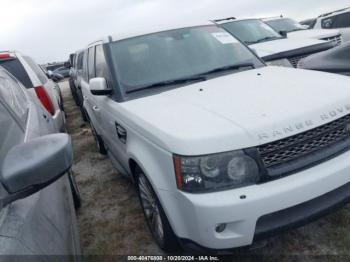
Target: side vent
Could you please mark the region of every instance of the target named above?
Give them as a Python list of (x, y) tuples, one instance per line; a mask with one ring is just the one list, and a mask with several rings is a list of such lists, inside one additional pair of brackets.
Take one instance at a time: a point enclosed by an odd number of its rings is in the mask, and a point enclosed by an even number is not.
[(124, 128), (116, 122), (116, 124), (115, 122), (116, 130), (119, 140), (124, 144), (126, 144), (127, 138), (127, 131), (124, 129), (126, 128)]

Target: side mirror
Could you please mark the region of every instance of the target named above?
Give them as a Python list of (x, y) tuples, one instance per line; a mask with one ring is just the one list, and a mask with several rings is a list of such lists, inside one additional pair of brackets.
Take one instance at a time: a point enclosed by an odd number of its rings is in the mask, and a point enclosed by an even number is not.
[(282, 37), (287, 38), (288, 34), (286, 31), (280, 31), (279, 33)]
[(94, 79), (90, 79), (89, 84), (91, 93), (94, 95), (98, 96), (102, 96), (109, 95), (112, 93), (112, 89), (110, 89), (107, 87), (107, 83), (105, 78), (92, 78)]
[(9, 151), (5, 158), (1, 169), (0, 170), (0, 182), (8, 194), (5, 198), (0, 200), (0, 208), (19, 199), (25, 198), (37, 192), (51, 184), (60, 178), (69, 170), (73, 163), (73, 159), (71, 141), (70, 137), (66, 134), (54, 134), (35, 139), (23, 144), (16, 146)]

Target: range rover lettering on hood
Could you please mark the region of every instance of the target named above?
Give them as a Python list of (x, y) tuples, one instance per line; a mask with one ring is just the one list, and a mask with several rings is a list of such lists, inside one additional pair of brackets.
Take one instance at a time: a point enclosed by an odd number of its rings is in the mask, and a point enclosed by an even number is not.
[[(258, 134), (258, 139), (261, 141), (271, 141), (271, 139), (275, 139), (284, 138), (290, 134), (295, 134), (296, 131), (300, 131), (304, 130), (306, 131), (319, 126), (315, 126), (315, 122), (320, 122), (313, 119), (307, 119), (309, 120), (304, 120), (290, 125), (277, 130), (274, 130), (270, 132), (262, 133)], [(324, 113), (319, 116), (319, 120), (325, 124), (326, 124), (343, 116), (347, 114), (345, 113), (350, 113), (350, 104), (345, 104), (347, 105), (337, 107), (337, 108), (331, 111)]]

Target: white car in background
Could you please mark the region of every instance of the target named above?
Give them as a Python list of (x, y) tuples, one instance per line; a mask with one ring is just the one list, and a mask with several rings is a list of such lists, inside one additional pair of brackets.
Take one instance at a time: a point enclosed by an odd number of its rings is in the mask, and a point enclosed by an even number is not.
[(259, 19), (245, 19), (227, 18), (225, 19), (215, 20), (216, 24), (222, 27), (245, 43), (258, 54), (257, 55), (270, 65), (290, 67), (297, 67), (298, 62), (303, 58), (316, 53), (327, 50), (334, 47), (334, 43), (321, 40), (313, 39), (297, 39), (299, 38), (292, 39), (284, 37), (277, 32), (270, 26)]
[(59, 87), (56, 83), (47, 77), (41, 67), (30, 57), (22, 54), (17, 51), (2, 51), (0, 54), (0, 65), (2, 66), (20, 81), (34, 98), (39, 100), (44, 107), (51, 115), (58, 131), (63, 132), (66, 130), (65, 125), (65, 115), (63, 109), (63, 103)]
[(313, 27), (315, 29), (338, 29), (342, 33), (344, 41), (350, 41), (350, 8), (345, 8), (340, 10), (339, 10), (320, 15), (316, 20)]
[(287, 34), (287, 38), (303, 38), (301, 39), (309, 38), (322, 40), (329, 41), (333, 41), (337, 45), (341, 45), (343, 40), (342, 41), (342, 36), (339, 30), (333, 29), (307, 29), (307, 26), (301, 24), (293, 19), (289, 18), (279, 17), (272, 18), (266, 18), (262, 20), (272, 27), (276, 31), (282, 34)]

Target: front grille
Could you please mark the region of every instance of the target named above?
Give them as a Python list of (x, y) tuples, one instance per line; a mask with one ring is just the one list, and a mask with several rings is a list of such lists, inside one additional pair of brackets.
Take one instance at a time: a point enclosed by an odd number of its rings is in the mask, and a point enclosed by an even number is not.
[(337, 36), (321, 39), (323, 40), (332, 42), (336, 44), (336, 46), (338, 46), (342, 44), (342, 39), (341, 35), (337, 35)]
[(297, 56), (288, 58), (289, 62), (291, 63), (294, 68), (297, 68), (297, 66), (300, 60), (301, 60), (307, 57), (309, 55), (300, 55), (302, 56)]
[(300, 158), (323, 150), (330, 146), (334, 145), (350, 138), (350, 134), (348, 130), (348, 126), (350, 123), (350, 114), (337, 120), (327, 124), (303, 133), (264, 145), (257, 148), (265, 168), (269, 169), (269, 168), (282, 165), (300, 159)]

